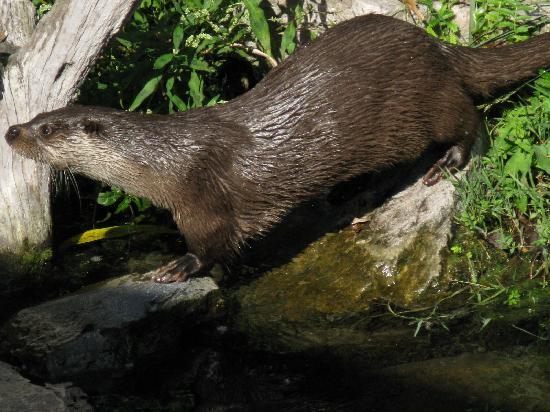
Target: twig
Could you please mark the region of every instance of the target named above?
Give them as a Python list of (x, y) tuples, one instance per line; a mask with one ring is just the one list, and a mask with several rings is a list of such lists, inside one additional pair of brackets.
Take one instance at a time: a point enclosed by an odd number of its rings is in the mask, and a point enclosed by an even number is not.
[(246, 50), (251, 54), (265, 58), (272, 68), (273, 67), (279, 66), (276, 60), (272, 57), (258, 49), (251, 47), (246, 46), (242, 44), (237, 43), (233, 43), (230, 47), (240, 48)]
[(422, 13), (418, 8), (417, 5), (416, 0), (402, 0), (403, 2), (406, 6), (411, 14), (414, 13), (416, 16), (420, 21), (420, 23), (424, 23), (426, 21), (425, 17)]
[(550, 340), (549, 338), (543, 337), (535, 334), (529, 331), (512, 324), (512, 327), (531, 336), (541, 340), (546, 341)]

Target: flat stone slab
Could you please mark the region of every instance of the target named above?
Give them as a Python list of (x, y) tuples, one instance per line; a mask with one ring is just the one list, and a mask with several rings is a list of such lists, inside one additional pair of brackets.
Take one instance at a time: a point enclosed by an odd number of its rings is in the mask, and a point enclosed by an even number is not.
[(41, 412), (45, 411), (52, 412), (76, 411), (87, 412), (93, 410), (91, 406), (86, 402), (84, 393), (80, 389), (69, 384), (64, 384), (40, 386), (33, 384), (27, 379), (22, 376), (11, 366), (3, 362), (0, 362), (0, 409), (3, 412)]
[(53, 381), (57, 381), (81, 377), (104, 376), (105, 371), (117, 375), (132, 367), (135, 361), (156, 352), (174, 350), (175, 343), (188, 326), (200, 322), (209, 310), (209, 296), (219, 288), (210, 277), (194, 278), (186, 282), (170, 284), (157, 284), (148, 280), (142, 281), (138, 275), (129, 275), (88, 287), (77, 293), (22, 310), (10, 320), (0, 333), (2, 351), (19, 360), (34, 375)]

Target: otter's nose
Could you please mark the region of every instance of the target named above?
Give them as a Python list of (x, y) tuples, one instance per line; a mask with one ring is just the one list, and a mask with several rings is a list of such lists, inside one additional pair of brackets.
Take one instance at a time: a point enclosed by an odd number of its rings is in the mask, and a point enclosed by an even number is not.
[(21, 128), (17, 126), (11, 126), (8, 130), (5, 137), (8, 144), (10, 143), (18, 137), (21, 133)]

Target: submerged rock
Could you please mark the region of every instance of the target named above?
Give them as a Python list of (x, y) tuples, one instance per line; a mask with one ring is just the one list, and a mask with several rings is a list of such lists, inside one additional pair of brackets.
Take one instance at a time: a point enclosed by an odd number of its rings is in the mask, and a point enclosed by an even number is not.
[(0, 361), (0, 409), (4, 412), (40, 411), (57, 412), (74, 411), (87, 412), (93, 410), (91, 406), (86, 402), (84, 393), (78, 388), (69, 384), (62, 384), (41, 386), (33, 384), (27, 379), (22, 376), (8, 364)]
[(9, 320), (2, 331), (1, 351), (18, 360), (33, 375), (52, 381), (71, 379), (79, 381), (92, 382), (96, 385), (109, 385), (110, 379), (121, 376), (137, 362), (156, 353), (169, 354), (178, 350), (176, 342), (190, 326), (203, 320), (209, 312), (212, 293), (217, 291), (217, 286), (211, 278), (194, 278), (187, 282), (174, 284), (162, 285), (130, 276), (125, 276), (87, 288), (78, 293), (22, 310)]
[(391, 408), (395, 403), (409, 406), (398, 409), (402, 411), (431, 410), (462, 411), (510, 411), (537, 412), (550, 411), (550, 364), (547, 356), (514, 355), (497, 352), (472, 354), (468, 353), (453, 357), (434, 359), (395, 366), (383, 369), (375, 375), (378, 382), (387, 382), (388, 387), (377, 387), (379, 397), (381, 410), (398, 410)]

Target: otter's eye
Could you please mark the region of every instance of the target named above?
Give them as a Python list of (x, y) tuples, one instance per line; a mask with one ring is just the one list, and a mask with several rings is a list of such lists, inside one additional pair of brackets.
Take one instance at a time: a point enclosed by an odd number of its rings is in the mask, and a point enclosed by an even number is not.
[(40, 126), (39, 130), (42, 136), (47, 136), (51, 134), (53, 130), (52, 129), (50, 125), (46, 124)]

